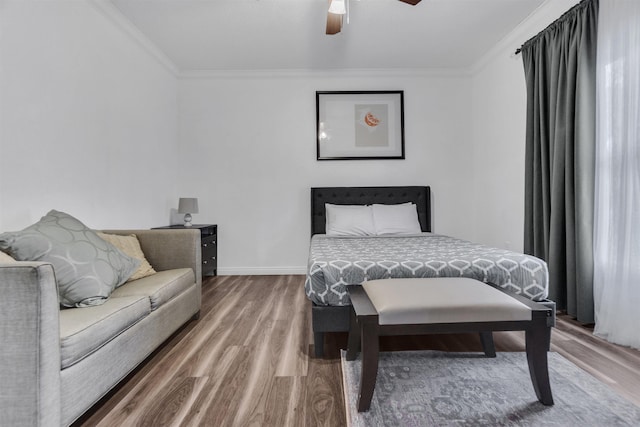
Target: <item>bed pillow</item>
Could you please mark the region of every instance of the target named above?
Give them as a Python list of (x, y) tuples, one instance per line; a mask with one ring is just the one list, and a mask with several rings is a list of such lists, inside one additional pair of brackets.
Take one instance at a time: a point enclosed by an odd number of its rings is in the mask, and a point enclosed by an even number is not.
[(14, 263), (17, 261), (9, 255), (2, 251), (0, 251), (0, 264), (5, 264)]
[(326, 216), (326, 234), (329, 236), (366, 236), (375, 235), (375, 228), (371, 206), (355, 205), (341, 205), (325, 204)]
[(81, 307), (99, 305), (104, 303), (115, 287), (123, 283), (135, 272), (139, 265), (139, 261), (126, 255), (112, 245), (101, 238), (77, 219), (65, 213), (52, 210), (38, 222), (19, 232), (7, 232), (0, 234), (0, 250), (6, 251), (18, 261), (38, 261), (47, 262), (53, 265), (58, 286), (59, 302), (63, 307)]
[(136, 234), (125, 235), (107, 234), (108, 233), (97, 232), (98, 236), (113, 245), (127, 255), (140, 261), (140, 266), (127, 281), (127, 282), (139, 279), (156, 273), (156, 272), (146, 258), (143, 252)]
[(392, 205), (376, 204), (372, 205), (373, 217), (376, 231), (376, 235), (398, 235), (419, 234), (422, 230), (419, 222), (416, 205), (412, 203), (405, 203)]

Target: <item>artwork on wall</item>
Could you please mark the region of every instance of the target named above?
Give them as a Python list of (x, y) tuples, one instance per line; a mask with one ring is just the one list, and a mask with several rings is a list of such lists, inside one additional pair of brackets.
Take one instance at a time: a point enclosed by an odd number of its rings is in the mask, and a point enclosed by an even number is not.
[(404, 140), (404, 124), (403, 91), (316, 91), (317, 142), (317, 160), (399, 159), (405, 159)]

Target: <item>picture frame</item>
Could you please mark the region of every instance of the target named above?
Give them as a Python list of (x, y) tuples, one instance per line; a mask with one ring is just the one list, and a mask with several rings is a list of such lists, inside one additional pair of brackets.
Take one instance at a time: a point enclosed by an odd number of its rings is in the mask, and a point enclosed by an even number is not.
[(404, 128), (404, 93), (401, 89), (387, 91), (316, 91), (317, 160), (360, 160), (383, 159), (405, 159)]

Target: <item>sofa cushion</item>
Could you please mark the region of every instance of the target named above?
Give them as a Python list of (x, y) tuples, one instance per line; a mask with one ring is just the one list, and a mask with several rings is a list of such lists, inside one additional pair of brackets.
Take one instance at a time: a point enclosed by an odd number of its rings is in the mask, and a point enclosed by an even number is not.
[(110, 234), (99, 232), (97, 232), (98, 236), (116, 247), (127, 255), (140, 261), (140, 266), (127, 281), (133, 281), (156, 273), (156, 272), (146, 258), (142, 250), (138, 239), (135, 234), (125, 235)]
[(149, 299), (141, 296), (130, 296), (126, 297), (111, 297), (103, 304), (99, 306), (69, 309), (60, 311), (61, 368), (64, 369), (76, 363), (92, 353), (142, 319), (150, 313)]
[(117, 289), (112, 293), (112, 297), (141, 296), (148, 296), (152, 312), (165, 303), (195, 284), (196, 280), (192, 268), (182, 268), (157, 272), (156, 274), (133, 281), (127, 283)]
[(15, 259), (21, 261), (41, 261), (53, 264), (57, 282), (60, 304), (66, 307), (78, 307), (103, 304), (114, 288), (127, 280), (139, 266), (139, 261), (126, 255), (109, 243), (98, 237), (96, 233), (89, 229), (80, 221), (68, 214), (52, 210), (34, 224), (19, 232), (8, 232), (0, 234), (0, 250), (7, 252)]

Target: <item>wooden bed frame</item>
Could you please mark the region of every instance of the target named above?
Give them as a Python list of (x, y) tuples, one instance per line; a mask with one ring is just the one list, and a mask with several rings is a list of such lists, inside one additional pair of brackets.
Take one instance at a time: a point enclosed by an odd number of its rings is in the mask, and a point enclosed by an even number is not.
[[(392, 186), (390, 187), (325, 187), (311, 188), (311, 235), (325, 233), (326, 220), (325, 203), (344, 205), (394, 204), (410, 202), (416, 204), (420, 224), (423, 232), (431, 232), (431, 215), (430, 186)], [(322, 306), (312, 303), (312, 323), (314, 335), (315, 357), (322, 357), (324, 353), (324, 333), (329, 332), (348, 332), (350, 321), (350, 306)]]

